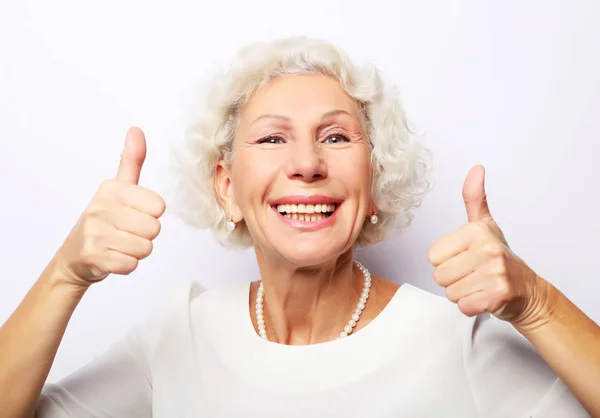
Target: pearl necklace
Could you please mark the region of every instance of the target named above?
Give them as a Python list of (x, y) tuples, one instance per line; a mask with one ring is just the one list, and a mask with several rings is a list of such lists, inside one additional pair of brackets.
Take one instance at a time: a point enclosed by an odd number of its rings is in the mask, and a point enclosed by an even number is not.
[[(362, 264), (357, 261), (354, 262), (363, 275), (364, 281), (363, 290), (354, 312), (351, 318), (347, 323), (343, 330), (339, 335), (339, 338), (345, 338), (352, 332), (362, 313), (365, 308), (366, 303), (370, 293), (371, 285), (371, 277), (370, 273)], [(260, 337), (267, 340), (267, 336), (264, 317), (264, 308), (263, 304), (264, 300), (264, 291), (263, 282), (261, 281), (257, 292), (256, 301), (256, 311), (257, 323)]]

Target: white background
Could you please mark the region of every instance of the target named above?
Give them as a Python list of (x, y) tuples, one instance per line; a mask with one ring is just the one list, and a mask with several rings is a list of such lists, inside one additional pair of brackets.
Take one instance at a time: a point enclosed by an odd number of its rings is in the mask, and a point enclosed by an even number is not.
[[(467, 221), (460, 190), (469, 167), (480, 162), (487, 168), (487, 190), (491, 209), (514, 251), (547, 280), (551, 281), (596, 321), (600, 321), (598, 262), (600, 224), (598, 213), (600, 82), (600, 3), (594, 0), (564, 1), (384, 1), (380, 0), (230, 1), (208, 2), (175, 0), (55, 1), (0, 2), (0, 216), (3, 231), (0, 247), (0, 324), (11, 314), (46, 265), (104, 178), (115, 176), (126, 129), (135, 124), (145, 130), (149, 149), (140, 184), (161, 193), (169, 188), (167, 159), (170, 146), (181, 137), (182, 107), (194, 82), (233, 55), (239, 47), (250, 41), (292, 35), (320, 36), (343, 46), (357, 59), (370, 59), (401, 87), (410, 120), (427, 135), (427, 145), (434, 153), (436, 185), (418, 212), (413, 226), (401, 236), (359, 254), (373, 272), (401, 283), (406, 282), (443, 295), (433, 281), (425, 253), (433, 242)], [(153, 253), (131, 276), (113, 276), (91, 289), (75, 312), (49, 378), (55, 381), (99, 353), (165, 299), (165, 295), (183, 280), (197, 280), (207, 287), (258, 278), (252, 252), (228, 252), (216, 244), (209, 232), (192, 230), (168, 213)]]

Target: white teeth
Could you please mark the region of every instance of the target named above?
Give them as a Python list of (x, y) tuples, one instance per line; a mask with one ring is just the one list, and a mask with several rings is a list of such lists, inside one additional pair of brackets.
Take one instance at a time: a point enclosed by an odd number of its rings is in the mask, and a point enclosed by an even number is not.
[(302, 214), (294, 213), (290, 214), (288, 213), (282, 214), (285, 218), (297, 220), (305, 222), (313, 222), (321, 220), (326, 218), (327, 216), (323, 214)]
[(317, 213), (334, 212), (336, 205), (334, 204), (281, 204), (277, 206), (277, 211), (281, 213), (301, 213), (308, 214)]
[(330, 215), (324, 213), (332, 213), (336, 208), (336, 204), (279, 204), (276, 208), (279, 213), (286, 218), (306, 222), (315, 222), (326, 218)]

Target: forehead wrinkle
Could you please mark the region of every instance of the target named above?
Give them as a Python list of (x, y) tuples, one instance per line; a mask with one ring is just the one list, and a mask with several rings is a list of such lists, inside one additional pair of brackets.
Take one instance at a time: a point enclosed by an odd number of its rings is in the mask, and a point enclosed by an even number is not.
[(275, 119), (280, 121), (289, 123), (292, 119), (288, 116), (283, 115), (271, 114), (263, 114), (257, 118), (252, 122), (248, 125), (249, 127), (261, 120), (266, 119)]
[[(266, 119), (274, 119), (278, 121), (289, 123), (292, 123), (292, 118), (288, 116), (284, 115), (272, 114), (263, 114), (250, 123), (247, 127), (250, 127), (261, 120)], [(356, 116), (346, 110), (340, 109), (330, 111), (326, 112), (321, 116), (320, 121), (322, 122), (340, 115), (346, 115), (356, 120)]]

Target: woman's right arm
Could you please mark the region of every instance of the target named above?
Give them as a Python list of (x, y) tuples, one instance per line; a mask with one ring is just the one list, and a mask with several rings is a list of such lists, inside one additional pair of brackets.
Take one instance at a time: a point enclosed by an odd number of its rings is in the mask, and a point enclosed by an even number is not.
[(63, 276), (57, 267), (56, 258), (54, 258), (17, 308), (0, 330), (0, 417), (33, 417), (35, 407), (72, 313), (86, 291), (87, 287), (72, 284)]
[[(14, 312), (0, 330), (0, 417), (33, 417), (42, 390), (70, 318), (89, 286), (102, 280), (110, 274), (128, 274), (137, 268), (138, 261), (148, 256), (152, 250), (152, 241), (160, 231), (159, 217), (164, 213), (165, 205), (161, 197), (153, 192), (137, 185), (146, 151), (145, 139), (140, 129), (132, 128), (128, 132), (125, 148), (116, 178), (103, 182), (89, 205), (49, 264)], [(118, 361), (124, 361), (128, 357), (120, 356)], [(108, 360), (113, 363), (118, 360), (114, 357)]]

